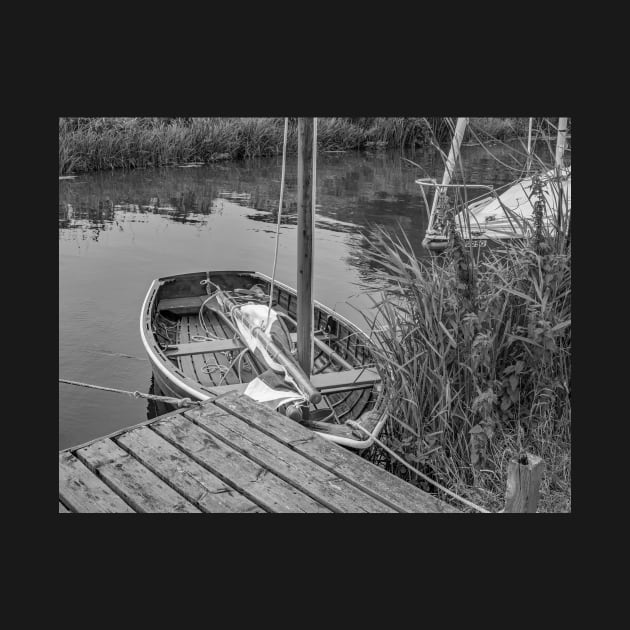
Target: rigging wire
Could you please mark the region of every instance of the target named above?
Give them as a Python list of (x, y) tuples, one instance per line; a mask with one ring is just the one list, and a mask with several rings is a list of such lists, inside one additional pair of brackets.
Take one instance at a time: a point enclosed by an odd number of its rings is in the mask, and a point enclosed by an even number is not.
[(280, 192), (277, 224), (276, 229), (276, 240), (272, 276), (270, 288), (268, 312), (264, 330), (267, 331), (269, 323), (273, 298), (273, 293), (277, 263), (279, 240), (280, 226), (281, 222), (286, 166), (286, 154), (288, 130), (288, 116), (285, 119), (283, 147), (282, 166), (280, 185)]

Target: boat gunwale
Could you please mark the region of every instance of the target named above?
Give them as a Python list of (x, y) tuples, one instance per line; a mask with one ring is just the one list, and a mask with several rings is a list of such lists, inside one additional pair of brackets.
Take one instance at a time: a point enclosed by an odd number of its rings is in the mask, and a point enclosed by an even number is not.
[[(160, 287), (169, 281), (209, 273), (205, 271), (198, 271), (161, 277), (153, 280), (143, 301), (140, 320), (140, 331), (142, 341), (152, 366), (157, 368), (163, 376), (194, 398), (204, 401), (218, 398), (210, 391), (203, 391), (199, 389), (201, 385), (186, 375), (179, 376), (181, 372), (164, 353), (154, 339), (149, 339), (150, 334), (152, 338), (152, 312)], [(388, 415), (384, 411), (371, 432), (370, 437), (363, 440), (355, 439), (330, 434), (311, 429), (316, 433), (333, 442), (357, 449), (365, 449), (373, 444), (375, 436), (379, 434)], [(367, 334), (356, 325), (317, 300), (313, 300), (313, 304), (323, 312), (333, 317), (365, 340), (369, 341)], [(251, 276), (271, 283), (272, 278), (261, 272), (237, 270), (211, 270), (210, 274), (229, 274)], [(298, 295), (296, 290), (282, 282), (274, 279), (274, 285), (293, 295)]]

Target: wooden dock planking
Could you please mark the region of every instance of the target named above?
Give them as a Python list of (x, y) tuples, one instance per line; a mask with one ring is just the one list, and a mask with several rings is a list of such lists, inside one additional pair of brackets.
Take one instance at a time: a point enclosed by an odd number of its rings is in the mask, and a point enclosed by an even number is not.
[(258, 464), (267, 468), (280, 477), (335, 512), (395, 512), (391, 508), (373, 498), (274, 439), (259, 431), (250, 427), (234, 416), (213, 405), (207, 405), (201, 410), (193, 410), (183, 413), (186, 417), (246, 456)]
[(285, 422), (281, 415), (276, 413), (244, 396), (232, 392), (214, 400), (214, 404), (233, 414), (298, 452), (319, 465), (358, 487), (398, 511), (409, 512), (458, 512), (458, 510), (439, 500), (351, 452), (315, 435), (309, 430), (294, 422)]
[(264, 512), (262, 508), (240, 494), (206, 469), (154, 432), (150, 427), (144, 426), (125, 433), (113, 440), (169, 485), (204, 512)]
[(73, 510), (79, 512), (133, 512), (132, 508), (127, 504), (101, 480), (97, 477), (71, 453), (65, 452), (59, 456), (59, 497)]
[(76, 451), (77, 457), (83, 461), (91, 470), (95, 472), (130, 505), (138, 512), (199, 512), (201, 511), (175, 491), (133, 457), (114, 443), (111, 439), (104, 439)]
[(361, 458), (355, 453), (330, 442), (306, 428), (240, 394), (234, 392), (197, 407), (172, 412), (59, 453), (59, 513), (88, 512), (316, 512), (458, 512), (451, 507)]
[(179, 416), (155, 423), (151, 426), (163, 437), (179, 447), (190, 457), (210, 470), (217, 476), (238, 488), (240, 492), (269, 511), (276, 512), (330, 512), (328, 509), (271, 472), (222, 442), (183, 416)]

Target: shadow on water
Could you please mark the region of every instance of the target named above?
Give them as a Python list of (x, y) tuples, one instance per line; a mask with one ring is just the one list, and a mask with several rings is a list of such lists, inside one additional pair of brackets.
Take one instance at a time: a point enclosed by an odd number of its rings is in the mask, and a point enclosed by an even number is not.
[[(175, 405), (168, 404), (163, 401), (150, 399), (147, 399), (147, 408), (146, 413), (149, 420), (176, 410)], [(155, 381), (153, 374), (151, 375), (150, 386), (148, 392), (149, 394), (157, 396), (166, 396), (159, 388)]]

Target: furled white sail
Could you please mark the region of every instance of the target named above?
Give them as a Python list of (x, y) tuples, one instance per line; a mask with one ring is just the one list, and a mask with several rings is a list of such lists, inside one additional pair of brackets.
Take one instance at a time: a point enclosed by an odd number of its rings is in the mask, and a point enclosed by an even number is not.
[(290, 334), (274, 309), (262, 304), (246, 304), (233, 309), (232, 316), (241, 337), (253, 354), (269, 369), (249, 383), (244, 393), (256, 401), (265, 403), (275, 409), (280, 406), (289, 402), (305, 400), (296, 382), (281, 363), (268, 350), (270, 341), (286, 355), (291, 357), (291, 343)]

